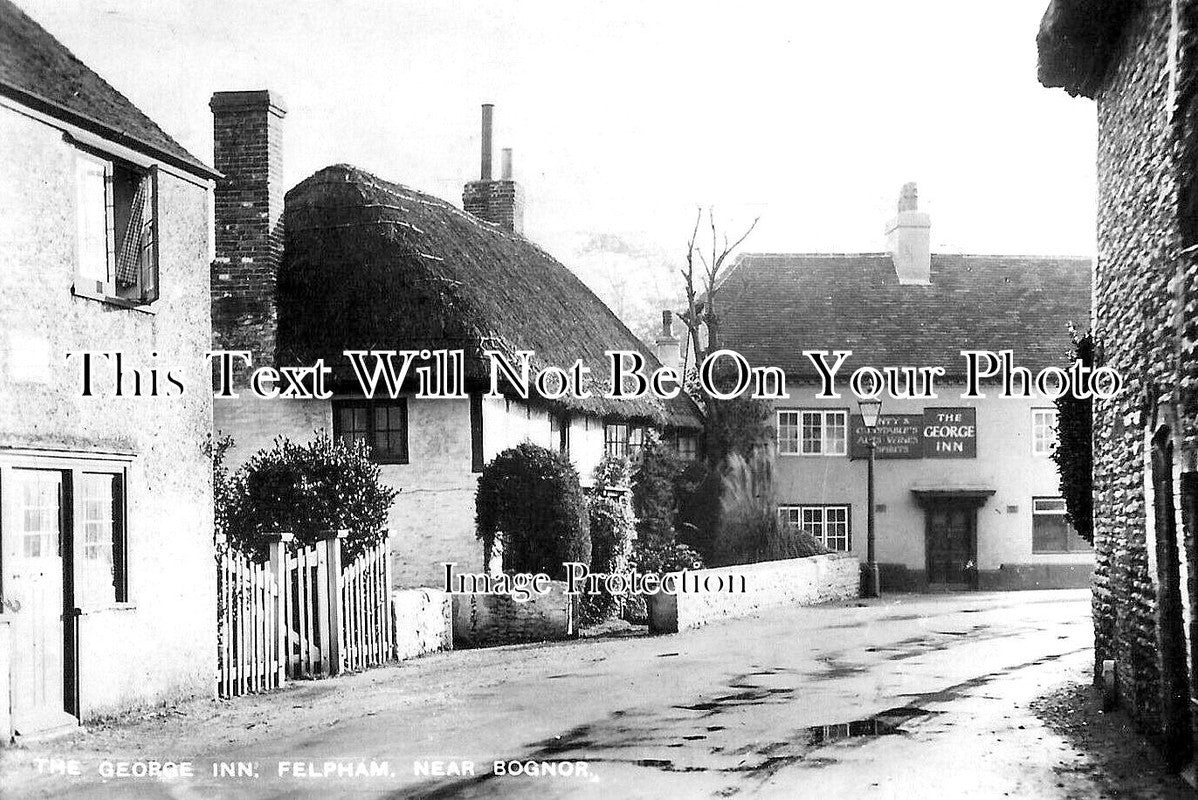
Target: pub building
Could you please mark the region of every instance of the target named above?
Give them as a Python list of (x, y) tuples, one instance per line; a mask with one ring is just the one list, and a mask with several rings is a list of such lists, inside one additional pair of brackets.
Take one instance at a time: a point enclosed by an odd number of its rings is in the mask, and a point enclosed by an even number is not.
[[(883, 590), (1066, 588), (1087, 586), (1094, 563), (1092, 548), (1068, 525), (1052, 453), (1056, 437), (1056, 412), (1052, 400), (1031, 389), (1031, 397), (1001, 397), (998, 383), (981, 384), (983, 398), (965, 399), (963, 350), (1012, 350), (1015, 362), (1035, 374), (1047, 366), (1069, 367), (1072, 326), (1085, 331), (1090, 311), (1091, 262), (1088, 258), (930, 253), (930, 216), (918, 210), (915, 184), (902, 189), (897, 214), (886, 227), (888, 252), (847, 254), (742, 254), (719, 288), (722, 346), (742, 353), (754, 366), (776, 365), (786, 370), (788, 398), (773, 401), (777, 441), (774, 487), (780, 518), (811, 533), (832, 550), (851, 551), (866, 562), (868, 430), (864, 427), (858, 400), (844, 381), (857, 367), (944, 367), (933, 399), (901, 399), (885, 393), (875, 432), (875, 541)], [(821, 381), (805, 350), (853, 350), (839, 373), (840, 399), (820, 399)]]

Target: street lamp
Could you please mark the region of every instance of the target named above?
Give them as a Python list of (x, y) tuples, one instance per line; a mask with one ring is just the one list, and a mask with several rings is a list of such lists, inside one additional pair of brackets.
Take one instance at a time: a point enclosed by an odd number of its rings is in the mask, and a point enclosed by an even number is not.
[(882, 404), (882, 400), (859, 400), (860, 411), (867, 436), (868, 455), (867, 478), (867, 560), (862, 581), (862, 596), (867, 597), (880, 597), (880, 575), (875, 553), (875, 480), (874, 475), (876, 440), (876, 432)]

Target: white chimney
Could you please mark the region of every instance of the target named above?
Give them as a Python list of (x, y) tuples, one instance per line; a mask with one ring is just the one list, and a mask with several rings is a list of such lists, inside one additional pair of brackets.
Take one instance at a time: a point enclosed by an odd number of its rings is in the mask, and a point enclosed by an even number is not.
[(928, 214), (917, 210), (918, 205), (916, 184), (912, 182), (903, 185), (898, 205), (898, 213), (886, 226), (887, 243), (900, 285), (929, 285), (931, 265), (930, 236), (930, 218)]
[(681, 355), (679, 349), (679, 341), (673, 334), (673, 313), (669, 310), (662, 310), (662, 327), (655, 341), (655, 353), (660, 363), (664, 366), (678, 369), (681, 362)]

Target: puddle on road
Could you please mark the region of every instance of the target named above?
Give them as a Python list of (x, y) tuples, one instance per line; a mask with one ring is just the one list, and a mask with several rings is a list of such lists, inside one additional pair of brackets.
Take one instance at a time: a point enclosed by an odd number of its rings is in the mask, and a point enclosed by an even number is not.
[(905, 706), (882, 712), (872, 717), (837, 724), (812, 726), (807, 729), (809, 734), (808, 745), (813, 747), (845, 739), (868, 738), (909, 733), (900, 726), (914, 718), (938, 713), (911, 706)]
[(904, 733), (896, 724), (876, 718), (870, 718), (844, 723), (810, 727), (808, 744), (814, 746), (846, 739), (869, 737), (876, 737)]

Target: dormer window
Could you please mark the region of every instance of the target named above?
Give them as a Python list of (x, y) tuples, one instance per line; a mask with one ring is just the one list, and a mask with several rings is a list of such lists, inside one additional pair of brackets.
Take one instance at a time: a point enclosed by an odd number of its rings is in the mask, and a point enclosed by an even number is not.
[(148, 305), (158, 298), (158, 278), (156, 192), (156, 171), (133, 166), (80, 151), (76, 155), (76, 208), (78, 227), (78, 255), (75, 294), (123, 304)]

